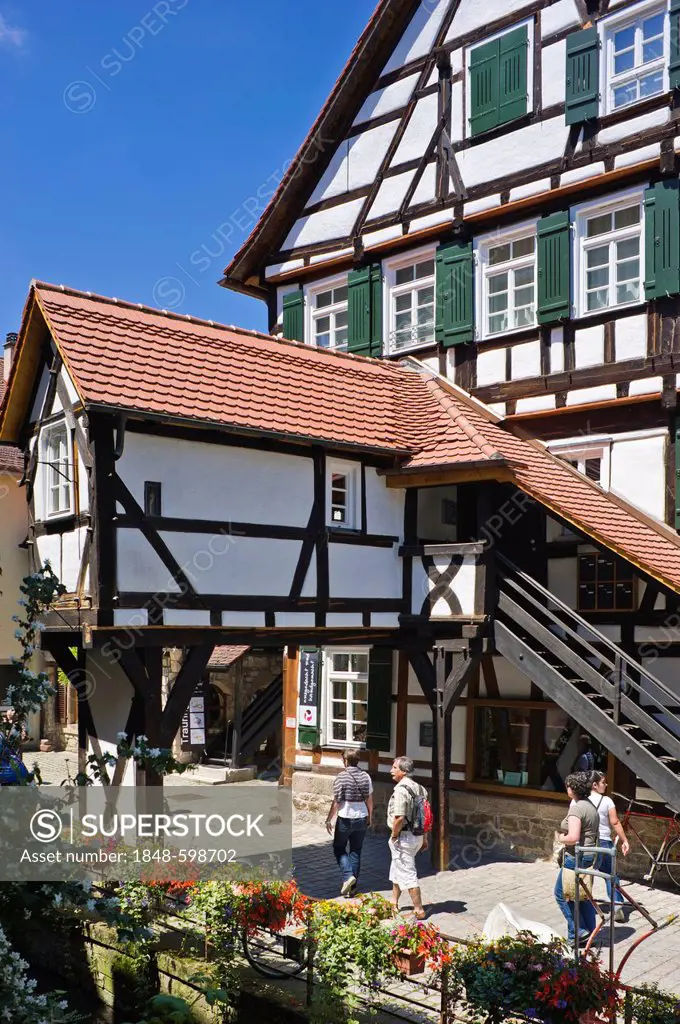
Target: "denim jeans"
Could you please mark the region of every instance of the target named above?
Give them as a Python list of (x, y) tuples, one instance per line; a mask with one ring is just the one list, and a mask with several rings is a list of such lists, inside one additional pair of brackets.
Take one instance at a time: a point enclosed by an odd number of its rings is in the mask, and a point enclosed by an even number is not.
[[(606, 873), (610, 873), (612, 869), (612, 857), (608, 854), (602, 854), (600, 857), (599, 869)], [(618, 874), (614, 879), (614, 883), (616, 888), (615, 895), (615, 901), (616, 905), (623, 905), (625, 901), (623, 896), (618, 889), (619, 881)], [(608, 840), (600, 839), (598, 842), (601, 847), (613, 848), (614, 844), (612, 840)], [(611, 900), (611, 884), (610, 880), (606, 880), (607, 897)]]
[[(358, 880), (360, 868), (361, 851), (368, 825), (368, 818), (364, 817), (355, 819), (339, 817), (336, 820), (333, 844), (333, 851), (342, 873), (343, 882), (347, 881), (353, 876)], [(349, 845), (349, 852), (346, 850)]]
[[(556, 901), (567, 922), (568, 934), (568, 941), (573, 942), (575, 935), (574, 909), (575, 905), (573, 901), (569, 901), (564, 898), (562, 882), (562, 872), (560, 868), (555, 885), (554, 892)], [(596, 913), (593, 905), (581, 890), (579, 902), (580, 934), (581, 939), (594, 930), (596, 922)], [(564, 858), (564, 867), (573, 870), (575, 866), (575, 857), (565, 851)], [(593, 867), (595, 857), (582, 856), (580, 860), (580, 866), (587, 867)]]

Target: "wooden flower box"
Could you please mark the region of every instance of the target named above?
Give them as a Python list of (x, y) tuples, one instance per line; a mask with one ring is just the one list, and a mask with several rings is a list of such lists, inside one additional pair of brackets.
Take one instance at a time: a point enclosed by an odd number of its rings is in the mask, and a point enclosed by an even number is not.
[(400, 950), (395, 955), (395, 964), (400, 973), (406, 976), (412, 976), (422, 974), (425, 969), (425, 957), (423, 954), (411, 952), (407, 950)]

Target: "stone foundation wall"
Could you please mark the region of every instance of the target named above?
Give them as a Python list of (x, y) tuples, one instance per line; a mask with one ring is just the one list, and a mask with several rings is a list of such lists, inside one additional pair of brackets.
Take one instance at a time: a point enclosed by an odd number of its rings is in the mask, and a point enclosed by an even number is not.
[[(488, 793), (453, 790), (449, 799), (451, 835), (458, 839), (451, 857), (456, 861), (451, 867), (472, 867), (479, 863), (483, 856), (511, 856), (530, 861), (548, 859), (552, 856), (554, 835), (567, 812), (567, 803)], [(292, 782), (294, 811), (298, 819), (319, 824), (324, 822), (330, 805), (334, 774), (295, 771)], [(623, 878), (642, 880), (649, 867), (649, 860), (636, 836), (630, 832), (631, 852), (627, 858), (619, 857), (619, 871)], [(380, 832), (386, 829), (386, 808), (392, 789), (392, 782), (374, 782), (374, 831)], [(641, 837), (650, 849), (656, 852), (666, 827), (664, 822), (650, 818), (635, 817), (634, 823)]]

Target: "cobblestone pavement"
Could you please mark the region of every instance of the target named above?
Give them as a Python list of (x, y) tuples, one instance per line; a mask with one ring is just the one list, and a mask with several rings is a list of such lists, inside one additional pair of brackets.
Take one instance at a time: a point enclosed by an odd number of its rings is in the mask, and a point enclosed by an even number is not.
[[(455, 870), (436, 874), (429, 865), (427, 853), (418, 858), (424, 903), (431, 908), (430, 919), (451, 937), (468, 938), (481, 933), (487, 914), (502, 901), (523, 917), (545, 924), (565, 935), (565, 923), (552, 895), (557, 870), (552, 864), (541, 862), (530, 863), (495, 858), (493, 850), (484, 852), (468, 841), (465, 846), (454, 845), (452, 860), (458, 866)], [(666, 989), (680, 993), (680, 893), (654, 889), (635, 883), (626, 886), (625, 879), (622, 884), (658, 923), (674, 913), (679, 916), (671, 925), (645, 941), (632, 955), (624, 970), (623, 980), (631, 984), (656, 982)], [(322, 898), (338, 896), (340, 878), (328, 835), (323, 827), (298, 820), (294, 827), (294, 858), (296, 877), (300, 886), (307, 894)], [(386, 837), (368, 835), (363, 851), (359, 890), (389, 894), (389, 856)], [(640, 914), (634, 912), (627, 923), (616, 924), (615, 962), (617, 967), (628, 947), (649, 928)], [(608, 930), (601, 931), (604, 956), (608, 956)], [(604, 882), (595, 880), (595, 895), (604, 897)], [(407, 897), (401, 903), (408, 908)]]

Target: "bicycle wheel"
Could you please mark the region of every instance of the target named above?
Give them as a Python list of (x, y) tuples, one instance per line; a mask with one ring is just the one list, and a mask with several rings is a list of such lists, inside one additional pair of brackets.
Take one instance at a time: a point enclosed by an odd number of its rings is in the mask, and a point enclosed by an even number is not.
[(673, 885), (680, 891), (680, 838), (677, 838), (670, 843), (665, 852), (664, 861), (668, 874)]
[(249, 964), (262, 976), (272, 979), (285, 979), (295, 977), (302, 973), (307, 966), (308, 958), (306, 938), (260, 930), (250, 937), (245, 929), (242, 938), (243, 952)]

